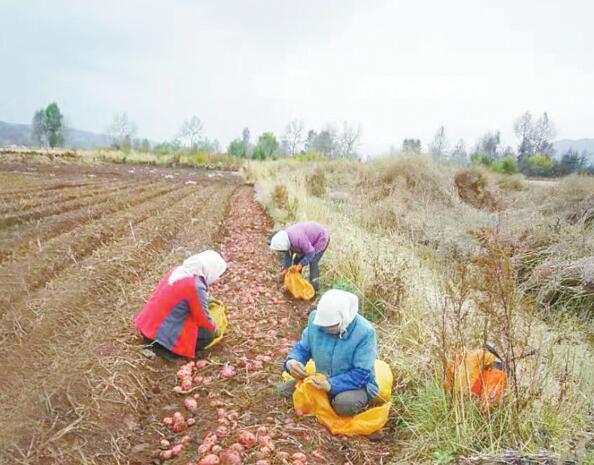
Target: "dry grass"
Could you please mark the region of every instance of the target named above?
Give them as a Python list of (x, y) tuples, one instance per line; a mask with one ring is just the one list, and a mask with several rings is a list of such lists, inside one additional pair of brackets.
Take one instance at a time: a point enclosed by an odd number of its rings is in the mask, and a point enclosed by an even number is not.
[[(382, 356), (390, 361), (397, 375), (393, 463), (450, 463), (460, 456), (483, 457), (500, 455), (504, 449), (513, 449), (516, 458), (546, 450), (545, 457), (585, 460), (584, 445), (590, 440), (592, 403), (594, 396), (594, 367), (588, 309), (594, 308), (589, 257), (593, 257), (592, 210), (593, 178), (570, 177), (553, 186), (536, 186), (517, 177), (510, 178), (479, 171), (456, 182), (457, 170), (417, 158), (391, 161), (312, 164), (287, 161), (248, 164), (244, 172), (256, 185), (258, 198), (281, 227), (288, 216), (273, 200), (274, 186), (283, 184), (288, 198), (297, 200), (295, 220), (315, 220), (329, 225), (333, 242), (322, 263), (324, 285), (346, 287), (362, 295), (364, 313), (376, 322), (380, 335)], [(511, 361), (536, 347), (539, 353), (512, 364), (512, 380), (505, 403), (487, 418), (468, 399), (455, 403), (442, 387), (442, 360), (462, 347), (479, 347), (486, 339), (495, 342)], [(307, 179), (323, 168), (328, 191), (325, 199), (311, 194), (306, 187)], [(555, 315), (555, 325), (550, 325), (542, 315)], [(463, 198), (468, 187), (474, 195), (472, 201)]]

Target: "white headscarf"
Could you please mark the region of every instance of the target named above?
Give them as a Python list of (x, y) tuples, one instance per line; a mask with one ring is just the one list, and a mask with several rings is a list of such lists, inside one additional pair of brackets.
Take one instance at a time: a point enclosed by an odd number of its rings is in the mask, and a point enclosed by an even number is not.
[(324, 327), (339, 325), (339, 333), (341, 338), (349, 325), (355, 318), (358, 312), (358, 297), (354, 294), (342, 290), (332, 289), (322, 295), (318, 304), (316, 313), (313, 324)]
[(276, 251), (289, 251), (291, 246), (290, 241), (288, 234), (285, 230), (281, 230), (272, 237), (270, 245), (270, 249)]
[(227, 268), (227, 264), (220, 254), (212, 250), (208, 250), (192, 256), (183, 261), (182, 265), (174, 269), (169, 278), (169, 284), (171, 285), (180, 279), (191, 276), (199, 276), (203, 277), (209, 286), (220, 278)]

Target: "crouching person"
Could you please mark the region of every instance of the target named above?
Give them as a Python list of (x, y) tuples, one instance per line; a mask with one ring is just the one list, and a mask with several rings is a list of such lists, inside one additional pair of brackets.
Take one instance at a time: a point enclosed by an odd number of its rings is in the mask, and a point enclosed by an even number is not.
[(329, 234), (326, 227), (316, 222), (301, 222), (290, 226), (284, 230), (279, 231), (272, 237), (270, 245), (271, 250), (282, 253), (281, 268), (281, 278), (286, 273), (288, 268), (294, 264), (293, 254), (297, 257), (295, 261), (300, 271), (305, 267), (309, 265), (309, 279), (315, 291), (319, 291), (319, 263), (327, 248), (329, 243)]
[[(302, 333), (301, 339), (288, 354), (284, 367), (297, 381), (306, 378), (305, 365), (311, 358), (315, 363), (316, 373), (324, 374), (326, 379), (312, 377), (311, 382), (317, 388), (327, 392), (335, 412), (341, 416), (353, 416), (366, 409), (370, 401), (378, 396), (379, 390), (375, 377), (374, 366), (377, 353), (376, 332), (370, 322), (358, 313), (358, 296), (341, 290), (333, 289), (323, 294), (315, 311), (310, 314), (307, 326)], [(290, 381), (281, 385), (281, 394), (291, 395), (295, 388), (296, 381)]]
[(216, 251), (208, 250), (185, 259), (181, 266), (171, 269), (159, 283), (147, 302), (133, 322), (138, 331), (142, 334), (147, 344), (159, 355), (171, 360), (178, 357), (195, 358), (198, 351), (209, 345), (218, 334), (218, 330), (208, 311), (208, 287), (217, 281), (226, 270), (227, 264)]

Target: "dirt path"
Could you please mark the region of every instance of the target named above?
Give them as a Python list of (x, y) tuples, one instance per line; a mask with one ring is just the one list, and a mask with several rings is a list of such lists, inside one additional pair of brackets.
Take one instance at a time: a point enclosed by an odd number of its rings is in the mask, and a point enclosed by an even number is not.
[[(271, 225), (263, 210), (254, 202), (252, 188), (242, 186), (231, 198), (221, 250), (230, 265), (221, 282), (211, 288), (211, 295), (227, 304), (230, 325), (222, 343), (204, 354), (207, 366), (193, 369), (194, 382), (190, 393), (179, 393), (175, 372), (183, 362), (167, 364), (157, 359), (154, 366), (164, 377), (154, 381), (160, 385), (151, 397), (150, 417), (132, 449), (132, 463), (158, 463), (185, 464), (197, 462), (209, 454), (221, 455), (236, 442), (240, 432), (250, 432), (258, 437), (259, 444), (241, 453), (243, 464), (280, 464), (293, 464), (293, 453), (304, 453), (308, 464), (386, 464), (386, 452), (382, 446), (361, 438), (333, 437), (312, 418), (297, 417), (292, 411), (290, 402), (275, 395), (273, 386), (279, 379), (282, 360), (294, 340), (300, 333), (312, 305), (290, 301), (275, 279), (277, 267), (274, 256), (268, 252), (267, 241)], [(186, 420), (194, 415), (196, 424), (178, 433), (163, 425), (162, 418), (174, 416), (179, 411)], [(169, 460), (157, 459), (160, 440), (170, 441), (167, 450), (180, 443), (183, 451)], [(195, 415), (183, 406), (189, 398), (196, 401)]]

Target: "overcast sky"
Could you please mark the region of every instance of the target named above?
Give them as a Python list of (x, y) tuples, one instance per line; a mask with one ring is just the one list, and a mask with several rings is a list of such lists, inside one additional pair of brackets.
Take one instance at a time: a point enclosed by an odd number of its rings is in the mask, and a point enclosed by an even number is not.
[(280, 0), (244, 1), (152, 0), (50, 1), (0, 0), (0, 121), (29, 122), (36, 109), (52, 101), (57, 101), (73, 127), (99, 132), (107, 130), (115, 112), (126, 111), (139, 127), (139, 135), (159, 140), (173, 138), (183, 120), (195, 114), (204, 121), (206, 136), (219, 139), (224, 146), (247, 125), (254, 136), (268, 129), (280, 134), (290, 119), (303, 119), (307, 127), (318, 129), (328, 122), (339, 125), (345, 120), (362, 127), (364, 153), (386, 151), (391, 144), (399, 147), (404, 137), (421, 138), (425, 146), (442, 123), (451, 142), (463, 137), (469, 146), (486, 130), (501, 129), (506, 143), (516, 146), (512, 131), (513, 119), (526, 110), (536, 113), (547, 111), (557, 127), (559, 138), (594, 137), (594, 3), (586, 0), (468, 0), (432, 1)]

